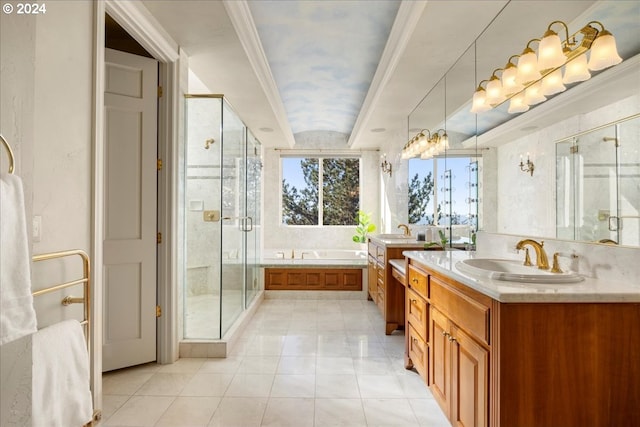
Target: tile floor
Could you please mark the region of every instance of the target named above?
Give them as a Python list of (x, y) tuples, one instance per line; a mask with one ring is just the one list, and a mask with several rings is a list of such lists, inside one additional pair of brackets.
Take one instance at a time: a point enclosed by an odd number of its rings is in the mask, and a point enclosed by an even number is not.
[(182, 359), (171, 365), (150, 364), (104, 374), (103, 426), (177, 426), (184, 427), (207, 426), (231, 427), (274, 426), (399, 426), (403, 427), (420, 426), (438, 427), (450, 425), (417, 373), (405, 370), (403, 364), (404, 337), (401, 332), (385, 337), (382, 318), (374, 304), (365, 300), (299, 300), (265, 299), (230, 356), (223, 359)]

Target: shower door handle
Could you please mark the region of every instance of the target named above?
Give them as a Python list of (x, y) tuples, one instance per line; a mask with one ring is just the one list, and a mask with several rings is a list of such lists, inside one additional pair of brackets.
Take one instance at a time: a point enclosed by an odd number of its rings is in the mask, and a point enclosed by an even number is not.
[[(248, 216), (242, 217), (234, 217), (226, 216), (221, 218), (223, 219), (221, 220), (233, 220), (235, 219), (240, 220), (241, 224), (240, 227), (241, 231), (248, 232), (254, 231), (253, 230), (253, 221), (252, 217)], [(249, 224), (248, 228), (247, 226), (247, 220)]]
[[(243, 223), (242, 231), (246, 232), (250, 232), (253, 231), (253, 221), (252, 216), (242, 217)], [(247, 226), (247, 220), (249, 224), (248, 228)]]

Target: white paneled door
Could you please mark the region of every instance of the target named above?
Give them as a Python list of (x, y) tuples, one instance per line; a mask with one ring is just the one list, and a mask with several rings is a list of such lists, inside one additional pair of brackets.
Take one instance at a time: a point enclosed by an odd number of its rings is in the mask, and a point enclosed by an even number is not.
[(157, 89), (158, 62), (153, 59), (106, 49), (105, 58), (105, 155), (104, 246), (104, 313), (103, 372), (156, 360), (156, 318), (157, 178)]

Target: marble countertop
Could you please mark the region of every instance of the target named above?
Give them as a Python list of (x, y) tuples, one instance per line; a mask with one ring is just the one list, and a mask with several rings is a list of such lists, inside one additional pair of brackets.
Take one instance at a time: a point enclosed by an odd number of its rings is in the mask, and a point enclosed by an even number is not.
[(513, 282), (476, 277), (461, 271), (455, 266), (458, 261), (471, 258), (483, 258), (482, 254), (472, 251), (407, 251), (403, 252), (406, 257), (447, 276), (476, 290), (494, 299), (504, 303), (569, 302), (573, 303), (640, 302), (640, 283), (621, 282), (587, 277), (583, 281), (575, 283), (550, 284)]

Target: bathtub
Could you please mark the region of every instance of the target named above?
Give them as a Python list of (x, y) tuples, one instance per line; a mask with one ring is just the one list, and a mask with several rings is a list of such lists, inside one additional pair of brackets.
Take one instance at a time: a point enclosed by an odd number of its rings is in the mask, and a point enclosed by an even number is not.
[(262, 256), (262, 265), (274, 265), (278, 266), (289, 265), (297, 266), (306, 265), (322, 266), (323, 265), (343, 265), (366, 266), (367, 262), (367, 252), (363, 250), (323, 249), (264, 249)]
[(362, 283), (366, 273), (367, 263), (367, 252), (362, 250), (318, 249), (288, 249), (284, 250), (264, 250), (261, 265), (264, 269), (265, 277), (265, 291), (338, 291), (342, 293), (346, 291), (354, 291), (358, 294), (362, 293), (363, 289)]

